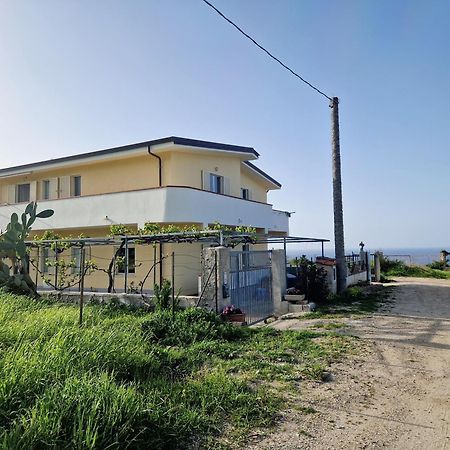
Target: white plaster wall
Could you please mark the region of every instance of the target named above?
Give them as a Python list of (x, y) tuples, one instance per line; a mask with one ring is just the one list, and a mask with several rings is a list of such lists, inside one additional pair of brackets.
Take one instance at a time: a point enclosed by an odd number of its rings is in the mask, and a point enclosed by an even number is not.
[[(273, 210), (271, 205), (253, 202), (199, 190), (181, 187), (168, 187), (164, 188), (151, 189), (44, 201), (40, 201), (38, 210), (50, 208), (56, 212), (50, 219), (38, 219), (32, 229), (37, 230), (108, 226), (115, 223), (134, 224), (141, 226), (146, 222), (175, 223), (179, 222), (186, 223), (190, 222), (208, 224), (216, 221), (228, 225), (246, 225), (273, 231), (279, 231), (288, 233), (288, 217), (285, 213)], [(0, 229), (4, 231), (13, 211), (21, 214), (26, 206), (22, 205), (8, 205), (0, 207)]]

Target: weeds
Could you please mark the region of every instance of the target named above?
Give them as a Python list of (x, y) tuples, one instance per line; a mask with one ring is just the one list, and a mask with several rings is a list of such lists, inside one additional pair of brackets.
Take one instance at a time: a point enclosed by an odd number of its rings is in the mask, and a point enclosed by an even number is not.
[(289, 388), (291, 382), (303, 378), (322, 378), (330, 362), (352, 350), (352, 338), (316, 331), (282, 332), (267, 328), (253, 329), (234, 327), (203, 310), (192, 309), (176, 312), (173, 320), (170, 312), (147, 313), (135, 310), (110, 306), (90, 305), (85, 309), (86, 324), (81, 328), (77, 325), (78, 313), (76, 306), (0, 294), (0, 447), (11, 449), (78, 449), (138, 449), (219, 448), (219, 441), (224, 433), (232, 436), (236, 447), (250, 428), (272, 426), (285, 400), (281, 388), (273, 389), (271, 383), (278, 382)]
[(397, 260), (391, 260), (387, 258), (381, 258), (381, 268), (382, 274), (385, 278), (394, 277), (422, 277), (426, 278), (449, 279), (450, 277), (450, 271), (442, 270), (445, 268), (445, 264), (435, 262), (427, 266), (409, 265), (405, 264), (403, 261)]

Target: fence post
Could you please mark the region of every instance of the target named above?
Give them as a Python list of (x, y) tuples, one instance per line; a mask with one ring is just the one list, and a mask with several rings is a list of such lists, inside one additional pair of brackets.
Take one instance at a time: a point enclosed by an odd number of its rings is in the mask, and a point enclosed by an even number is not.
[(371, 280), (371, 270), (369, 256), (369, 252), (366, 251), (365, 254), (365, 260), (367, 280), (370, 284)]
[(84, 288), (85, 266), (85, 248), (84, 245), (81, 249), (81, 271), (80, 292), (80, 301), (79, 322), (79, 326), (82, 326), (83, 318), (84, 296)]
[(374, 269), (375, 281), (378, 282), (381, 280), (381, 253), (379, 252), (375, 252), (374, 257)]
[(125, 295), (127, 292), (128, 274), (129, 256), (128, 251), (129, 253), (128, 246), (128, 240), (126, 236), (125, 238), (125, 259), (124, 278), (124, 291)]
[(172, 292), (171, 290), (172, 300), (172, 320), (174, 320), (175, 314), (175, 252), (173, 251), (171, 257), (172, 255), (172, 271), (171, 282), (171, 286)]
[(58, 241), (55, 241), (55, 249), (54, 253), (55, 257), (55, 264), (54, 281), (54, 285), (56, 290), (57, 290), (58, 274), (58, 263), (57, 265), (58, 259)]
[(288, 312), (288, 303), (283, 301), (283, 299), (286, 289), (286, 256), (283, 249), (272, 250), (272, 263), (271, 267), (272, 273), (272, 296), (274, 313), (277, 317)]
[(229, 303), (229, 299), (224, 297), (223, 286), (229, 278), (230, 264), (230, 250), (225, 247), (212, 247), (203, 249), (202, 270), (202, 286), (203, 294), (202, 303), (206, 302), (211, 308), (218, 311)]

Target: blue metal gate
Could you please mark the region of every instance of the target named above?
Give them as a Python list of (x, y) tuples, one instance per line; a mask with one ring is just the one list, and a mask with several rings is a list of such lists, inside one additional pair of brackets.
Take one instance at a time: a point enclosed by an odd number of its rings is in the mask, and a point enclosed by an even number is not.
[(234, 251), (230, 253), (230, 278), (229, 283), (231, 303), (240, 308), (246, 315), (246, 320), (250, 324), (263, 320), (273, 314), (272, 285), (271, 256), (271, 251)]

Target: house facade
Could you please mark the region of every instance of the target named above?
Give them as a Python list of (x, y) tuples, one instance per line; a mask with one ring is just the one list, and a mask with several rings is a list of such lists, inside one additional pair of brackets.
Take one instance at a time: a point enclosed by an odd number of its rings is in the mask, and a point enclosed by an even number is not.
[[(51, 218), (36, 221), (32, 232), (38, 236), (48, 229), (62, 237), (77, 236), (99, 237), (108, 236), (112, 224), (122, 224), (135, 231), (146, 223), (189, 225), (201, 230), (218, 222), (229, 227), (252, 226), (260, 233), (276, 236), (288, 236), (288, 212), (275, 210), (267, 201), (267, 192), (282, 188), (279, 183), (252, 163), (259, 155), (253, 148), (175, 137), (156, 140), (8, 168), (0, 168), (0, 229), (4, 230), (13, 212), (22, 213), (28, 201), (37, 200), (40, 209), (52, 208), (55, 212)], [(163, 254), (176, 253), (176, 284), (187, 295), (196, 293), (200, 265), (201, 243), (186, 244), (164, 244)], [(127, 275), (127, 282), (135, 285), (144, 278), (149, 266), (155, 262), (155, 250), (147, 246), (128, 249), (132, 268)], [(88, 257), (100, 265), (109, 262), (116, 249), (106, 246), (93, 246)], [(86, 277), (87, 287), (93, 290), (103, 290), (107, 284), (104, 273), (97, 271)], [(44, 259), (53, 257), (45, 253), (36, 263), (42, 272), (52, 275), (52, 267), (46, 267)], [(164, 263), (154, 279), (167, 276), (168, 265)], [(120, 288), (121, 273), (117, 273), (117, 284)], [(151, 277), (146, 288), (152, 289)]]

